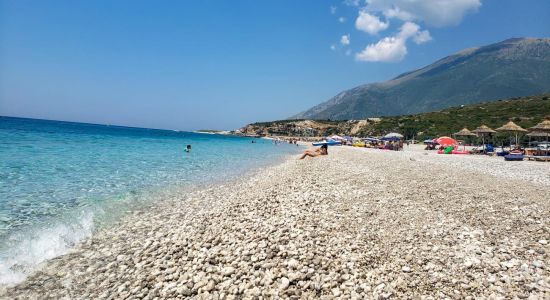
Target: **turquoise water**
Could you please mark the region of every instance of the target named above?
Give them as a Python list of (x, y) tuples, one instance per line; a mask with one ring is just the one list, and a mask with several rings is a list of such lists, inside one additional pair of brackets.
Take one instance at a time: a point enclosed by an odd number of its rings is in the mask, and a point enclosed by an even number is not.
[[(159, 201), (171, 192), (180, 192), (186, 188), (233, 178), (249, 170), (270, 164), (299, 151), (295, 145), (280, 144), (276, 146), (268, 140), (256, 139), (254, 144), (249, 138), (147, 129), (27, 119), (0, 117), (0, 284), (19, 282), (42, 261), (62, 254), (80, 241), (92, 235), (95, 230), (121, 217), (125, 212)], [(193, 145), (190, 154), (183, 151), (187, 144)]]

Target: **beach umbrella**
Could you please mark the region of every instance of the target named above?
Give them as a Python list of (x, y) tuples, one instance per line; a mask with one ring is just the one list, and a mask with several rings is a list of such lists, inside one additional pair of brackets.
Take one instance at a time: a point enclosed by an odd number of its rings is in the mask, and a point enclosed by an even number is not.
[(481, 125), (474, 130), (472, 132), (482, 137), (482, 141), (484, 149), (485, 154), (486, 153), (485, 142), (485, 136), (488, 135), (495, 133), (497, 132), (485, 125)]
[(550, 117), (546, 117), (545, 120), (535, 126), (530, 128), (531, 131), (543, 132), (550, 133)]
[(485, 125), (481, 125), (474, 130), (472, 132), (479, 135), (482, 134), (488, 134), (495, 133), (497, 132)]
[[(464, 128), (458, 132), (454, 133), (455, 136), (461, 136), (465, 137), (472, 136), (476, 136), (476, 134), (472, 132), (465, 127), (466, 128)], [(466, 146), (464, 143), (464, 151)]]
[(404, 136), (398, 133), (392, 132), (387, 134), (382, 138), (385, 140), (398, 140), (403, 138)]
[(443, 136), (436, 139), (435, 138), (435, 142), (446, 148), (446, 147), (453, 146), (458, 146), (458, 142), (454, 139), (450, 137), (446, 136)]
[(346, 140), (345, 138), (337, 135), (332, 135), (334, 136), (329, 137), (329, 139), (338, 140), (338, 141), (342, 141)]
[(427, 144), (436, 144), (437, 142), (433, 139), (427, 139), (422, 143)]
[(331, 146), (341, 145), (342, 143), (340, 141), (330, 140), (322, 140), (324, 141), (317, 142), (313, 142), (312, 145), (315, 146), (320, 146), (324, 145)]
[(535, 132), (537, 132), (538, 134), (542, 133), (545, 133), (546, 135), (546, 141), (548, 144), (550, 133), (550, 117), (546, 117), (542, 122), (533, 127), (532, 127), (528, 129), (534, 133)]
[(526, 135), (530, 137), (545, 137), (549, 135), (549, 133), (542, 132), (536, 131), (532, 131), (534, 132), (531, 132), (527, 134)]
[(515, 133), (516, 141), (516, 146), (518, 143), (518, 134), (527, 132), (527, 130), (519, 126), (512, 121), (510, 121), (504, 125), (503, 126), (496, 129), (497, 131), (506, 132)]
[(454, 133), (455, 136), (473, 136), (477, 135), (466, 128), (464, 128), (458, 132)]
[(372, 137), (368, 137), (363, 139), (366, 141), (373, 142), (380, 142), (381, 140), (377, 138)]

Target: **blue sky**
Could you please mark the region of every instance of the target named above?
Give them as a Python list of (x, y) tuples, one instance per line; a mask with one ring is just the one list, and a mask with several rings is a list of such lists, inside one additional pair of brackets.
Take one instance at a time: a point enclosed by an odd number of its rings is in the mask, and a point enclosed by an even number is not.
[(210, 129), (234, 129), (251, 122), (286, 118), (328, 99), (341, 91), (361, 84), (386, 80), (466, 48), (497, 42), (512, 37), (550, 37), (550, 0), (424, 0), (412, 4), (409, 0), (319, 1), (53, 1), (0, 0), (0, 115), (4, 115), (183, 130)]

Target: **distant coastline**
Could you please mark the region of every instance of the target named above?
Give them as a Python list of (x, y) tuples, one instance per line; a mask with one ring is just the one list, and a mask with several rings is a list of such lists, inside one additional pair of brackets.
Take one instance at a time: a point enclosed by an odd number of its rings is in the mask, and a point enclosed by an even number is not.
[(193, 131), (194, 133), (209, 134), (216, 134), (227, 135), (231, 135), (235, 133), (233, 131), (225, 130), (214, 130), (206, 129), (203, 129), (199, 130)]
[[(545, 94), (504, 99), (495, 101), (456, 106), (437, 111), (412, 115), (384, 116), (377, 118), (369, 118), (361, 120), (322, 120), (316, 119), (282, 120), (267, 122), (260, 122), (249, 124), (234, 133), (247, 136), (268, 136), (282, 138), (297, 138), (303, 140), (313, 140), (334, 134), (360, 137), (375, 136), (382, 136), (390, 132), (400, 132), (408, 139), (426, 139), (438, 136), (450, 135), (465, 127), (474, 128), (483, 124), (492, 127), (498, 127), (510, 120), (525, 128), (531, 127), (541, 120), (550, 115), (550, 93)], [(506, 138), (505, 133), (502, 138)]]

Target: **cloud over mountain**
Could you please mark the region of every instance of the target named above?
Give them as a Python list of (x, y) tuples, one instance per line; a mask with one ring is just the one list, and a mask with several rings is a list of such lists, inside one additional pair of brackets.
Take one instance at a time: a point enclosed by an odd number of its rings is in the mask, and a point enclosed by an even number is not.
[(400, 29), (399, 33), (395, 36), (386, 37), (375, 44), (370, 44), (362, 51), (356, 54), (356, 59), (362, 61), (370, 61), (393, 62), (402, 60), (407, 53), (406, 43), (408, 39), (412, 38), (418, 45), (432, 39), (428, 31), (420, 30), (420, 28), (417, 24), (410, 22), (405, 22)]
[(477, 11), (481, 6), (481, 0), (424, 0), (420, 1), (404, 0), (366, 0), (363, 7), (361, 2), (356, 1), (352, 3), (348, 1), (344, 3), (358, 8), (358, 15), (355, 21), (355, 29), (374, 36), (390, 28), (390, 23), (401, 24), (397, 33), (380, 38), (377, 42), (368, 44), (364, 49), (355, 55), (356, 60), (370, 62), (395, 62), (400, 61), (407, 55), (407, 43), (410, 39), (418, 45), (432, 40), (432, 36), (428, 30), (420, 27), (434, 27), (455, 26), (460, 24), (466, 14)]
[(364, 11), (360, 11), (355, 23), (355, 27), (359, 30), (370, 34), (375, 36), (379, 32), (385, 30), (389, 27), (389, 22), (383, 22), (376, 16), (368, 13)]
[(467, 13), (477, 11), (481, 6), (481, 0), (425, 0), (421, 1), (401, 0), (367, 0), (365, 9), (370, 12), (381, 13), (387, 18), (396, 18), (405, 21), (421, 21), (431, 26), (441, 27), (446, 26), (458, 25)]

